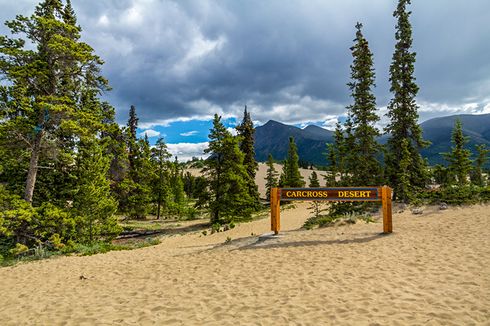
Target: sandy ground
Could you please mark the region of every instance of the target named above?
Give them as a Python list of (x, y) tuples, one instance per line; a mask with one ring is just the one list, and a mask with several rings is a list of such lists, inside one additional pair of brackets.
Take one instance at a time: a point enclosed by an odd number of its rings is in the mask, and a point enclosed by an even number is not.
[[(85, 257), (63, 257), (0, 269), (0, 325), (9, 325), (225, 325), (490, 325), (490, 206), (477, 206), (444, 210), (426, 209), (422, 215), (413, 215), (408, 211), (394, 214), (394, 234), (381, 236), (382, 223), (358, 224), (310, 231), (298, 230), (308, 215), (307, 203), (299, 203), (297, 208), (282, 211), (283, 231), (280, 237), (267, 239), (258, 236), (269, 231), (268, 218), (240, 225), (230, 231), (204, 236), (199, 233), (164, 238), (160, 245), (131, 251), (109, 253)], [(223, 244), (228, 236), (232, 243)]]

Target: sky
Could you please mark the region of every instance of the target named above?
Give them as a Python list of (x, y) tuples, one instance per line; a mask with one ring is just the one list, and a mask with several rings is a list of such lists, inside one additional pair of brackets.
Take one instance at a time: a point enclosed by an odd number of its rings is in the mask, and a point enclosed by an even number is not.
[[(135, 105), (139, 119), (140, 135), (148, 134), (152, 143), (159, 137), (164, 137), (172, 153), (185, 160), (193, 156), (201, 156), (205, 147), (212, 117), (217, 112), (230, 130), (241, 120), (245, 104), (257, 127), (271, 119), (298, 126), (314, 124), (330, 129), (344, 117), (350, 101), (348, 86), (352, 57), (349, 49), (353, 44), (356, 22), (360, 21), (374, 57), (377, 86), (374, 90), (382, 126), (387, 121), (384, 115), (390, 98), (388, 73), (395, 42), (394, 37), (396, 21), (392, 15), (398, 1), (392, 0), (157, 0), (72, 0), (82, 30), (82, 37), (105, 62), (101, 73), (110, 81), (112, 90), (102, 96), (116, 108), (117, 121), (122, 125), (126, 123), (130, 105)], [(421, 122), (434, 117), (464, 113), (473, 114), (490, 113), (490, 23), (490, 0), (413, 0), (410, 6), (413, 31), (413, 49), (416, 53), (415, 76), (420, 89), (417, 98)], [(31, 15), (38, 0), (0, 0), (0, 21), (11, 20), (18, 14)], [(0, 34), (7, 34), (9, 29), (1, 25)]]

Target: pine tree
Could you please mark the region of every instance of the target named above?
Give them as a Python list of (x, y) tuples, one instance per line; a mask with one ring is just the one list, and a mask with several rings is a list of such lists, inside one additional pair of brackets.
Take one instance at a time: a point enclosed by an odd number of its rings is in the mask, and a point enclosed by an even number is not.
[[(411, 188), (418, 189), (424, 187), (427, 182), (427, 164), (418, 152), (422, 148), (428, 146), (428, 142), (424, 141), (422, 137), (422, 131), (418, 123), (418, 107), (415, 99), (419, 89), (415, 82), (414, 71), (414, 66), (416, 54), (411, 52), (412, 42), (412, 29), (409, 20), (410, 13), (406, 7), (410, 4), (410, 0), (399, 0), (397, 7), (393, 15), (397, 20), (395, 37), (396, 41), (395, 49), (390, 67), (390, 79), (391, 85), (390, 90), (394, 95), (388, 106), (388, 111), (387, 115), (390, 121), (384, 130), (391, 135), (387, 143), (386, 172), (390, 184), (394, 189), (394, 194), (397, 198), (400, 191), (402, 173), (409, 173), (403, 178), (408, 178), (408, 182)], [(409, 160), (413, 161), (406, 172), (401, 172), (400, 163)], [(407, 151), (402, 150), (405, 139), (407, 140)], [(409, 159), (403, 155), (410, 155)]]
[(399, 164), (398, 181), (398, 193), (397, 198), (403, 202), (409, 202), (413, 200), (413, 186), (410, 181), (410, 167), (412, 163), (412, 158), (410, 155), (409, 149), (410, 147), (408, 139), (404, 139), (401, 144), (401, 154), (402, 160)]
[(320, 187), (320, 185), (317, 173), (314, 171), (313, 171), (310, 176), (309, 179), (309, 187), (312, 188), (316, 188)]
[(110, 186), (107, 177), (107, 172), (109, 168), (110, 158), (105, 155), (102, 147), (96, 139), (82, 139), (78, 147), (80, 152), (77, 157), (76, 172), (77, 177), (76, 192), (73, 203), (73, 210), (76, 215), (77, 235), (77, 239), (82, 242), (91, 243), (103, 239), (110, 239), (117, 235), (121, 230), (114, 215), (117, 209), (117, 203), (110, 195)]
[(353, 185), (377, 185), (381, 180), (381, 167), (377, 159), (380, 153), (380, 147), (376, 140), (380, 134), (374, 123), (380, 120), (376, 113), (376, 108), (375, 97), (371, 89), (375, 86), (375, 74), (373, 64), (373, 56), (371, 52), (367, 41), (362, 34), (362, 24), (357, 22), (355, 44), (349, 49), (352, 51), (353, 61), (351, 67), (351, 80), (348, 84), (354, 103), (347, 107), (349, 117), (348, 121), (347, 140), (348, 153), (347, 158), (349, 162), (348, 165)]
[(472, 168), (471, 151), (464, 148), (465, 145), (468, 141), (468, 137), (464, 136), (461, 121), (457, 118), (452, 134), (452, 142), (454, 145), (451, 152), (444, 154), (445, 159), (449, 162), (448, 169), (452, 179), (456, 180), (459, 186), (463, 186), (468, 184), (468, 177), (470, 172)]
[(170, 188), (169, 181), (170, 183), (169, 168), (169, 164), (168, 159), (172, 156), (169, 152), (166, 144), (163, 138), (160, 137), (157, 141), (154, 148), (152, 148), (151, 153), (152, 164), (155, 171), (155, 182), (152, 183), (152, 192), (155, 198), (154, 199), (157, 204), (157, 219), (160, 219), (161, 213), (161, 206), (167, 204), (167, 200), (169, 196)]
[(137, 128), (139, 119), (137, 117), (135, 105), (131, 105), (129, 113), (129, 118), (127, 123), (128, 131), (128, 153), (130, 170), (134, 170), (134, 165), (138, 155), (137, 136)]
[(485, 179), (483, 175), (483, 167), (489, 158), (490, 149), (487, 149), (485, 144), (480, 144), (482, 145), (476, 145), (477, 154), (477, 158), (475, 160), (475, 165), (471, 175), (472, 177), (472, 183), (473, 183), (478, 186), (485, 186), (486, 184)]
[[(326, 178), (327, 185), (331, 186), (342, 185), (347, 185), (348, 183), (347, 179), (348, 175), (348, 158), (347, 160), (349, 154), (348, 143), (353, 146), (353, 138), (350, 132), (345, 137), (343, 127), (338, 121), (334, 133), (334, 142), (330, 144), (327, 144), (327, 159), (330, 165), (330, 174), (327, 174)], [(341, 179), (338, 181), (336, 180), (337, 176)], [(350, 123), (346, 123), (348, 127)]]
[(329, 165), (329, 168), (326, 175), (324, 175), (324, 178), (327, 186), (335, 186), (336, 184), (336, 177), (338, 169), (337, 153), (336, 152), (335, 144), (331, 143), (327, 143), (327, 161)]
[(205, 166), (202, 171), (208, 180), (210, 196), (208, 199), (208, 204), (211, 214), (211, 223), (226, 223), (232, 221), (237, 218), (249, 218), (252, 210), (255, 208), (255, 200), (249, 195), (246, 181), (248, 176), (245, 166), (243, 165), (244, 155), (239, 149), (238, 142), (238, 138), (232, 136), (226, 129), (221, 121), (221, 118), (216, 113), (213, 120), (213, 127), (210, 131), (209, 137), (210, 141), (205, 153), (210, 154), (210, 156), (205, 162)]
[(288, 156), (284, 163), (282, 173), (280, 179), (280, 187), (300, 187), (304, 186), (304, 182), (302, 177), (299, 171), (299, 158), (297, 152), (297, 148), (293, 137), (289, 137), (289, 141)]
[(243, 163), (247, 171), (248, 177), (247, 182), (250, 196), (255, 199), (258, 208), (259, 200), (259, 196), (258, 187), (255, 181), (256, 172), (258, 168), (258, 164), (255, 159), (254, 138), (255, 131), (252, 120), (250, 114), (247, 110), (247, 107), (245, 106), (243, 119), (240, 125), (237, 126), (236, 129), (240, 138), (240, 149), (244, 155), (244, 161)]
[(274, 163), (272, 155), (269, 153), (268, 157), (267, 166), (267, 172), (265, 180), (266, 180), (266, 185), (265, 183), (266, 189), (266, 197), (268, 201), (270, 201), (270, 197), (271, 189), (275, 187), (277, 187), (278, 183), (277, 177), (278, 173), (274, 167)]
[[(81, 101), (87, 93), (94, 99), (100, 91), (108, 89), (107, 81), (99, 75), (102, 62), (90, 46), (80, 41), (81, 30), (76, 24), (76, 18), (69, 2), (65, 7), (60, 0), (45, 0), (37, 6), (34, 14), (29, 17), (17, 16), (15, 20), (6, 23), (13, 35), (20, 34), (25, 38), (10, 38), (6, 36), (0, 36), (0, 76), (9, 82), (0, 86), (0, 95), (1, 106), (7, 108), (6, 117), (2, 123), (0, 134), (8, 133), (10, 139), (23, 144), (23, 149), (15, 149), (28, 154), (27, 173), (24, 180), (24, 199), (32, 204), (40, 163), (45, 154), (55, 148), (59, 148), (60, 134), (64, 135), (64, 139), (68, 141), (70, 133), (89, 131), (80, 129), (79, 120), (86, 120), (98, 112), (90, 112)], [(98, 131), (92, 129), (92, 134)]]
[(172, 213), (174, 213), (179, 217), (181, 217), (186, 208), (187, 204), (187, 198), (185, 194), (184, 188), (184, 184), (182, 172), (180, 165), (178, 161), (178, 157), (176, 156), (174, 161), (171, 165), (170, 187), (171, 193), (171, 200), (170, 205)]
[(144, 139), (137, 139), (137, 126), (138, 120), (135, 107), (131, 106), (126, 132), (126, 139), (128, 151), (129, 170), (126, 179), (120, 183), (120, 190), (121, 194), (120, 203), (120, 210), (126, 213), (131, 218), (144, 219), (150, 211), (151, 200), (151, 180), (154, 179), (154, 170), (152, 169), (150, 144), (146, 135)]

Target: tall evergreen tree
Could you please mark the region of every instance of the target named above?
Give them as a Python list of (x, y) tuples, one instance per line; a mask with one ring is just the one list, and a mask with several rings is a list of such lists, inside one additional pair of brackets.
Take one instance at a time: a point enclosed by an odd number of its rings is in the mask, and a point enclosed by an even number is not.
[(245, 166), (243, 165), (244, 155), (240, 150), (238, 146), (238, 138), (232, 136), (226, 129), (221, 121), (221, 118), (216, 113), (213, 120), (213, 127), (210, 131), (209, 137), (210, 141), (205, 153), (210, 154), (210, 156), (205, 162), (205, 166), (202, 171), (208, 180), (209, 184), (210, 197), (208, 203), (210, 210), (212, 223), (226, 223), (238, 218), (248, 218), (255, 207), (255, 202), (249, 194), (246, 181), (248, 176)]
[[(418, 123), (418, 107), (415, 99), (419, 89), (415, 82), (414, 71), (414, 65), (416, 58), (416, 53), (411, 51), (412, 43), (412, 29), (409, 19), (411, 12), (406, 10), (411, 0), (399, 0), (393, 15), (397, 20), (395, 37), (396, 41), (395, 49), (390, 67), (390, 79), (391, 85), (390, 90), (393, 94), (393, 99), (389, 102), (387, 115), (390, 121), (384, 130), (391, 135), (387, 143), (386, 172), (390, 184), (394, 189), (395, 197), (399, 193), (401, 185), (400, 181), (401, 175), (400, 163), (409, 159), (403, 155), (409, 155), (412, 162), (409, 166), (406, 176), (411, 187), (416, 188), (424, 187), (427, 181), (426, 161), (421, 157), (419, 150), (427, 146), (428, 142), (423, 140), (422, 131)], [(402, 151), (404, 139), (408, 139), (408, 151)]]
[(125, 213), (131, 218), (144, 219), (150, 210), (151, 201), (151, 182), (154, 178), (154, 171), (152, 168), (150, 144), (146, 135), (144, 139), (137, 139), (137, 126), (138, 120), (135, 107), (131, 106), (126, 132), (126, 140), (128, 151), (129, 170), (126, 178), (119, 186), (121, 195), (119, 205), (120, 210)]
[(170, 188), (169, 164), (168, 159), (172, 156), (169, 152), (166, 144), (163, 138), (160, 137), (157, 141), (154, 147), (151, 151), (151, 156), (153, 164), (155, 171), (155, 182), (152, 183), (152, 193), (154, 194), (157, 205), (157, 219), (160, 219), (161, 213), (161, 207), (166, 204), (169, 196)]
[(274, 163), (273, 159), (272, 154), (269, 153), (268, 157), (267, 166), (267, 172), (265, 180), (266, 180), (266, 185), (265, 183), (266, 189), (266, 197), (269, 202), (270, 199), (271, 188), (277, 187), (278, 183), (278, 179), (277, 178), (278, 174), (275, 168), (274, 167)]
[(7, 111), (1, 127), (2, 133), (7, 132), (10, 138), (15, 139), (25, 145), (23, 149), (29, 157), (25, 178), (24, 198), (27, 202), (32, 203), (41, 158), (51, 149), (59, 147), (59, 133), (79, 131), (78, 121), (94, 112), (79, 109), (84, 93), (94, 97), (101, 91), (108, 89), (107, 81), (100, 76), (100, 67), (103, 62), (93, 53), (93, 49), (87, 44), (80, 41), (81, 29), (76, 24), (76, 18), (69, 2), (65, 7), (60, 0), (45, 0), (37, 6), (34, 14), (29, 17), (18, 15), (15, 20), (6, 23), (13, 35), (23, 35), (25, 38), (12, 38), (0, 35), (0, 75), (9, 82), (0, 87), (0, 100)]
[(106, 156), (100, 143), (95, 139), (86, 138), (80, 142), (79, 153), (77, 157), (76, 172), (77, 177), (76, 188), (76, 192), (73, 203), (73, 210), (76, 215), (77, 235), (79, 241), (87, 243), (92, 243), (103, 238), (111, 238), (118, 234), (121, 230), (114, 215), (117, 209), (117, 203), (110, 195), (110, 186), (107, 174), (110, 164), (110, 157)]
[(481, 186), (485, 186), (486, 184), (485, 179), (483, 173), (483, 168), (486, 162), (488, 161), (489, 157), (490, 149), (486, 148), (486, 144), (476, 145), (477, 154), (477, 158), (475, 160), (475, 165), (471, 175), (472, 177), (472, 182), (476, 185)]
[(452, 142), (454, 146), (452, 148), (452, 152), (444, 154), (445, 159), (449, 162), (448, 169), (452, 180), (456, 180), (457, 184), (461, 186), (468, 184), (468, 180), (469, 174), (472, 168), (471, 151), (464, 148), (466, 143), (468, 142), (468, 137), (464, 136), (461, 121), (457, 118), (452, 134)]
[(302, 187), (305, 183), (299, 171), (299, 157), (297, 153), (297, 148), (293, 137), (289, 137), (289, 141), (288, 156), (284, 163), (282, 173), (280, 179), (280, 187)]
[(353, 61), (351, 67), (351, 80), (348, 84), (354, 103), (347, 107), (351, 125), (349, 126), (348, 139), (352, 139), (352, 144), (347, 143), (349, 153), (348, 157), (352, 184), (363, 185), (377, 185), (381, 180), (381, 167), (377, 159), (380, 153), (380, 147), (376, 140), (380, 134), (374, 123), (380, 120), (376, 113), (376, 108), (375, 97), (371, 89), (375, 86), (375, 74), (373, 64), (373, 56), (369, 48), (368, 42), (364, 37), (362, 33), (362, 24), (357, 22), (355, 44), (349, 49), (352, 51)]
[(236, 129), (240, 138), (240, 149), (244, 155), (244, 161), (243, 163), (247, 171), (248, 176), (247, 181), (248, 189), (250, 196), (256, 201), (257, 207), (259, 203), (259, 196), (258, 189), (257, 185), (255, 181), (256, 172), (258, 168), (258, 164), (255, 159), (254, 137), (255, 131), (252, 120), (250, 114), (247, 110), (247, 107), (245, 106), (243, 119), (240, 125), (237, 126)]
[(137, 137), (137, 128), (139, 119), (136, 113), (136, 109), (134, 105), (131, 105), (129, 113), (129, 118), (127, 123), (128, 131), (127, 138), (128, 136), (128, 151), (130, 170), (134, 170), (134, 162), (137, 158), (138, 154)]

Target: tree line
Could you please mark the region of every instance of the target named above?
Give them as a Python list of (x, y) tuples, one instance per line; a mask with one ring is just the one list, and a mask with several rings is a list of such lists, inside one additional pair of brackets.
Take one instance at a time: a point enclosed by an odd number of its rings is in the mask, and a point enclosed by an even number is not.
[(38, 4), (30, 17), (18, 15), (14, 20), (5, 22), (12, 36), (0, 36), (0, 74), (5, 82), (0, 83), (0, 257), (16, 255), (42, 247), (64, 251), (80, 242), (89, 244), (114, 239), (121, 231), (117, 216), (132, 219), (144, 219), (149, 213), (161, 217), (194, 217), (199, 208), (209, 209), (212, 223), (228, 223), (236, 219), (247, 218), (259, 208), (258, 190), (254, 180), (257, 166), (253, 145), (253, 123), (246, 108), (243, 121), (237, 128), (238, 136), (234, 137), (223, 126), (218, 115), (214, 120), (207, 152), (211, 157), (205, 161), (203, 171), (206, 177), (196, 177), (185, 171), (182, 164), (172, 158), (163, 138), (158, 139), (155, 145), (151, 147), (147, 136), (137, 135), (138, 119), (135, 106), (131, 106), (127, 126), (121, 127), (115, 122), (115, 109), (108, 103), (101, 100), (101, 95), (110, 89), (109, 82), (100, 74), (103, 62), (89, 45), (81, 40), (81, 30), (70, 0), (45, 0)]
[[(29, 17), (20, 15), (5, 23), (13, 35), (0, 37), (0, 74), (3, 81), (0, 85), (0, 257), (18, 254), (42, 246), (58, 250), (71, 247), (78, 243), (93, 243), (111, 240), (121, 232), (117, 216), (132, 219), (143, 219), (152, 213), (157, 219), (167, 217), (194, 217), (199, 210), (208, 212), (213, 225), (249, 219), (261, 206), (255, 181), (257, 166), (255, 159), (253, 122), (247, 108), (234, 136), (225, 128), (219, 116), (215, 114), (209, 136), (206, 160), (196, 161), (202, 168), (202, 176), (192, 176), (170, 153), (162, 137), (152, 147), (147, 136), (141, 137), (137, 133), (139, 121), (135, 107), (131, 106), (126, 127), (120, 127), (115, 120), (115, 109), (100, 96), (110, 90), (109, 82), (100, 74), (103, 62), (89, 45), (81, 40), (81, 30), (70, 0), (43, 0)], [(379, 120), (373, 93), (374, 81), (373, 55), (358, 23), (352, 51), (351, 80), (348, 85), (353, 99), (346, 122), (337, 126), (334, 143), (329, 145), (327, 156), (331, 170), (326, 176), (328, 185), (378, 185), (385, 182), (392, 186), (399, 201), (411, 201), (414, 193), (425, 188), (430, 176), (427, 164), (418, 151), (427, 144), (417, 123), (418, 115), (415, 99), (418, 89), (413, 76), (415, 55), (411, 50), (412, 39), (407, 0), (400, 0), (394, 15), (397, 19), (396, 44), (390, 71), (391, 91), (394, 95), (387, 108), (390, 121), (385, 130), (391, 137), (384, 148), (375, 141), (380, 132), (376, 125)], [(449, 167), (435, 167), (433, 174), (441, 183), (466, 185), (468, 172), (474, 184), (485, 184), (482, 169), (489, 152), (482, 145), (474, 169), (464, 143), (461, 126), (457, 124), (453, 137), (455, 148), (447, 156)], [(268, 195), (271, 187), (302, 187), (305, 183), (299, 172), (300, 161), (294, 139), (290, 137), (288, 154), (279, 177), (273, 166), (273, 157), (269, 156), (266, 183)], [(316, 173), (308, 181), (312, 188), (320, 184)]]
[[(422, 131), (418, 123), (418, 106), (415, 99), (419, 89), (415, 81), (414, 72), (415, 54), (412, 50), (412, 30), (409, 18), (411, 13), (407, 8), (411, 0), (399, 0), (393, 15), (397, 20), (395, 36), (396, 43), (389, 70), (390, 90), (393, 96), (388, 105), (387, 117), (390, 119), (384, 130), (389, 137), (385, 147), (378, 143), (377, 139), (382, 133), (377, 125), (381, 118), (377, 115), (376, 100), (373, 90), (375, 86), (375, 74), (373, 56), (368, 43), (362, 32), (363, 24), (357, 23), (355, 27), (356, 31), (353, 45), (350, 49), (353, 58), (348, 86), (353, 103), (347, 106), (347, 117), (344, 123), (337, 123), (334, 135), (334, 142), (327, 145), (328, 172), (325, 176), (327, 186), (377, 186), (388, 183), (394, 190), (394, 196), (396, 200), (407, 203), (415, 203), (423, 199), (442, 200), (458, 203), (477, 200), (481, 197), (488, 197), (488, 190), (482, 189), (487, 183), (483, 170), (489, 151), (484, 145), (477, 146), (478, 156), (473, 162), (470, 157), (472, 153), (464, 147), (467, 141), (463, 134), (461, 121), (456, 121), (452, 137), (453, 147), (450, 153), (441, 153), (448, 163), (448, 167), (440, 166), (430, 167), (426, 159), (421, 156), (420, 150), (431, 144), (422, 138)], [(278, 181), (273, 164), (274, 159), (269, 154), (266, 183), (268, 197), (272, 186), (301, 187), (305, 184), (298, 170), (298, 158), (293, 138), (290, 138), (288, 156), (283, 165), (283, 171)], [(334, 203), (329, 206), (329, 218), (355, 212), (361, 212), (371, 207), (372, 203)], [(309, 187), (318, 187), (317, 173), (310, 178)], [(429, 184), (441, 185), (437, 192), (428, 192)], [(318, 216), (318, 206), (315, 210)]]

